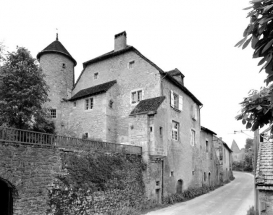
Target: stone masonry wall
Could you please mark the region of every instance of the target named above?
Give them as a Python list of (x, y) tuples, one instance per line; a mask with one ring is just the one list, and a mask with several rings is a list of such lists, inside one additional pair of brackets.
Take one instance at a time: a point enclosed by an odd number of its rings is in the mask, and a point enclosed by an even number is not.
[(18, 195), (14, 197), (14, 215), (45, 215), (48, 207), (47, 203), (48, 197), (48, 188), (53, 181), (55, 175), (60, 173), (61, 169), (61, 162), (59, 152), (56, 148), (42, 148), (20, 145), (8, 144), (0, 143), (0, 178), (9, 181), (15, 188), (18, 194)]
[(53, 53), (48, 54), (43, 54), (40, 59), (40, 65), (45, 75), (45, 80), (47, 84), (48, 84), (50, 88), (49, 92), (48, 97), (51, 100), (45, 104), (46, 107), (56, 109), (56, 118), (53, 119), (55, 122), (57, 133), (61, 133), (64, 125), (63, 125), (67, 118), (67, 115), (64, 114), (65, 108), (64, 104), (63, 99), (70, 99), (72, 90), (74, 78), (74, 64), (71, 60), (64, 56), (59, 54)]
[[(258, 190), (259, 193), (258, 193), (260, 205), (259, 206), (260, 213), (258, 214), (263, 215), (272, 215), (273, 213), (273, 191)], [(262, 204), (264, 204), (264, 208), (263, 209)]]
[[(142, 89), (144, 92), (143, 99), (151, 98), (160, 96), (160, 73), (152, 66), (136, 54), (133, 52), (128, 52), (121, 55), (110, 58), (87, 66), (78, 81), (73, 91), (73, 95), (77, 93), (79, 90), (111, 81), (117, 80), (116, 96), (112, 98), (117, 111), (116, 112), (116, 143), (129, 143), (128, 135), (129, 129), (129, 115), (136, 105), (131, 105), (130, 101), (131, 97), (131, 90)], [(129, 69), (128, 65), (131, 60), (134, 60), (133, 68)], [(94, 79), (94, 73), (98, 73), (97, 79)]]
[[(168, 186), (168, 183), (173, 184), (173, 180), (177, 184), (178, 180), (183, 180), (183, 190), (188, 188), (190, 186), (201, 186), (201, 178), (196, 170), (200, 164), (198, 162), (200, 143), (200, 111), (198, 111), (198, 115), (196, 121), (192, 119), (192, 107), (195, 103), (192, 99), (181, 90), (175, 86), (167, 80), (163, 79), (163, 94), (166, 98), (161, 106), (167, 110), (165, 116), (159, 114), (156, 117), (160, 118), (165, 121), (165, 125), (163, 134), (166, 138), (163, 143), (167, 145), (167, 157), (165, 161), (164, 172), (164, 177), (166, 181), (165, 190), (166, 194), (170, 194), (175, 192), (175, 187), (171, 186)], [(183, 96), (183, 110), (181, 111), (174, 110), (170, 105), (170, 91), (172, 90), (178, 94)], [(172, 121), (175, 121), (179, 123), (179, 141), (172, 140)], [(195, 143), (192, 147), (191, 142), (191, 129), (195, 129)]]

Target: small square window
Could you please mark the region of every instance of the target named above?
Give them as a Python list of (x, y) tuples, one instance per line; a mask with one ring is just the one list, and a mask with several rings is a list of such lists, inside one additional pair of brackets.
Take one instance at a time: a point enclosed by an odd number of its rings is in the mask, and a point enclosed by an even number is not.
[(159, 186), (160, 185), (160, 181), (156, 181), (156, 186)]
[(74, 107), (76, 107), (77, 103), (75, 100), (73, 103)]
[(97, 79), (98, 77), (98, 73), (94, 73), (94, 79)]
[(194, 175), (195, 171), (193, 169), (192, 171), (192, 175)]
[(171, 171), (170, 174), (171, 177), (174, 177), (174, 171)]
[(141, 90), (135, 90), (137, 91), (132, 91), (131, 94), (131, 104), (133, 104), (137, 103), (143, 99), (143, 91)]
[(179, 139), (178, 135), (179, 137), (178, 133), (179, 129), (179, 123), (174, 121), (172, 121), (172, 139), (177, 141)]
[(132, 69), (135, 62), (136, 61), (130, 61), (128, 64), (128, 68), (131, 69)]
[(50, 109), (50, 114), (51, 118), (56, 118), (56, 109)]
[(66, 66), (64, 62), (62, 65), (62, 68), (66, 68)]
[(84, 133), (82, 136), (82, 139), (88, 139), (88, 133)]

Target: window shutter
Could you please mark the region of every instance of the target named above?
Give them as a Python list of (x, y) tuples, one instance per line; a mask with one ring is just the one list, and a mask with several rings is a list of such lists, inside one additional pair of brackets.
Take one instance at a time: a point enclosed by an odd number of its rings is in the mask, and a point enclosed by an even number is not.
[(170, 94), (171, 100), (171, 107), (175, 108), (174, 107), (174, 97), (172, 89), (171, 92), (171, 96)]
[(182, 111), (183, 109), (183, 98), (180, 94), (179, 96), (179, 110)]

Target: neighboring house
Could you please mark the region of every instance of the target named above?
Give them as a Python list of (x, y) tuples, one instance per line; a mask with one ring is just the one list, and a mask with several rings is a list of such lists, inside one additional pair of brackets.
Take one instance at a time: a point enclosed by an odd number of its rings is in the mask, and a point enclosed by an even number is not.
[(257, 162), (257, 166), (255, 178), (256, 184), (256, 188), (258, 191), (258, 201), (259, 215), (268, 215), (273, 214), (273, 160), (273, 146), (272, 142), (262, 142), (259, 144), (259, 148)]
[(200, 152), (201, 164), (200, 169), (203, 182), (203, 184), (208, 185), (215, 185), (219, 184), (219, 177), (220, 173), (219, 171), (220, 163), (218, 158), (216, 154), (216, 151), (214, 147), (213, 138), (214, 135), (218, 135), (216, 133), (202, 126), (201, 127), (201, 131), (200, 148)]
[(255, 191), (257, 194), (257, 201), (255, 201), (255, 207), (257, 210), (259, 215), (269, 215), (273, 214), (273, 206), (272, 208), (273, 202), (273, 148), (272, 137), (271, 133), (272, 125), (260, 133), (260, 141), (262, 141), (258, 143), (257, 161), (255, 176)]
[(40, 64), (46, 76), (46, 80), (50, 88), (49, 98), (51, 99), (47, 106), (56, 125), (57, 133), (84, 138), (89, 138), (116, 143), (142, 146), (143, 158), (148, 167), (144, 177), (147, 197), (160, 201), (162, 197), (174, 193), (179, 193), (191, 186), (200, 187), (203, 183), (203, 174), (200, 168), (200, 134), (201, 130), (200, 119), (200, 108), (202, 104), (184, 85), (184, 75), (177, 69), (166, 72), (143, 55), (135, 47), (127, 45), (126, 32), (115, 35), (114, 50), (83, 63), (83, 70), (74, 85), (74, 67), (77, 63), (58, 39), (52, 43), (37, 55)]
[(240, 149), (239, 148), (235, 140), (233, 140), (232, 143), (231, 147), (232, 153), (232, 157), (233, 161), (238, 162), (240, 162), (244, 160), (245, 154), (245, 150), (244, 148)]
[(213, 140), (215, 149), (216, 150), (216, 154), (219, 160), (220, 164), (220, 181), (228, 181), (233, 176), (232, 171), (232, 151), (228, 146), (222, 139), (215, 136), (214, 136)]

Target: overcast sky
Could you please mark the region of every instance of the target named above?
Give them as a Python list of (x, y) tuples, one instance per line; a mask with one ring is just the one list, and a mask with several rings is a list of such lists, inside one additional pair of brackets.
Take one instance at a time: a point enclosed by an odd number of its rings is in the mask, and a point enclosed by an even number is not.
[(249, 6), (249, 0), (231, 0), (227, 1), (219, 0), (202, 1), (170, 0), (100, 0), (96, 1), (86, 0), (77, 1), (67, 0), (25, 1), (0, 0), (0, 42), (3, 42), (9, 51), (14, 51), (17, 45), (26, 47), (35, 58), (36, 54), (56, 39), (56, 29), (58, 27), (59, 39), (78, 63), (75, 69), (77, 79), (82, 69), (82, 63), (114, 49), (114, 35), (122, 31), (126, 31), (128, 44), (134, 46), (144, 55), (165, 71), (177, 68), (185, 75), (185, 85), (203, 104), (201, 111), (201, 124), (218, 134), (230, 146), (233, 139), (237, 142), (240, 148), (244, 146), (247, 135), (253, 136), (253, 132), (238, 133), (234, 135), (234, 131), (245, 130), (241, 122), (236, 121), (235, 117), (240, 109), (239, 104), (251, 89), (258, 89), (264, 85), (264, 80), (266, 76), (264, 72), (259, 73), (258, 60), (252, 58), (253, 50), (249, 47), (243, 50), (233, 47), (242, 37), (243, 32), (249, 22), (246, 18), (247, 12), (243, 8)]

